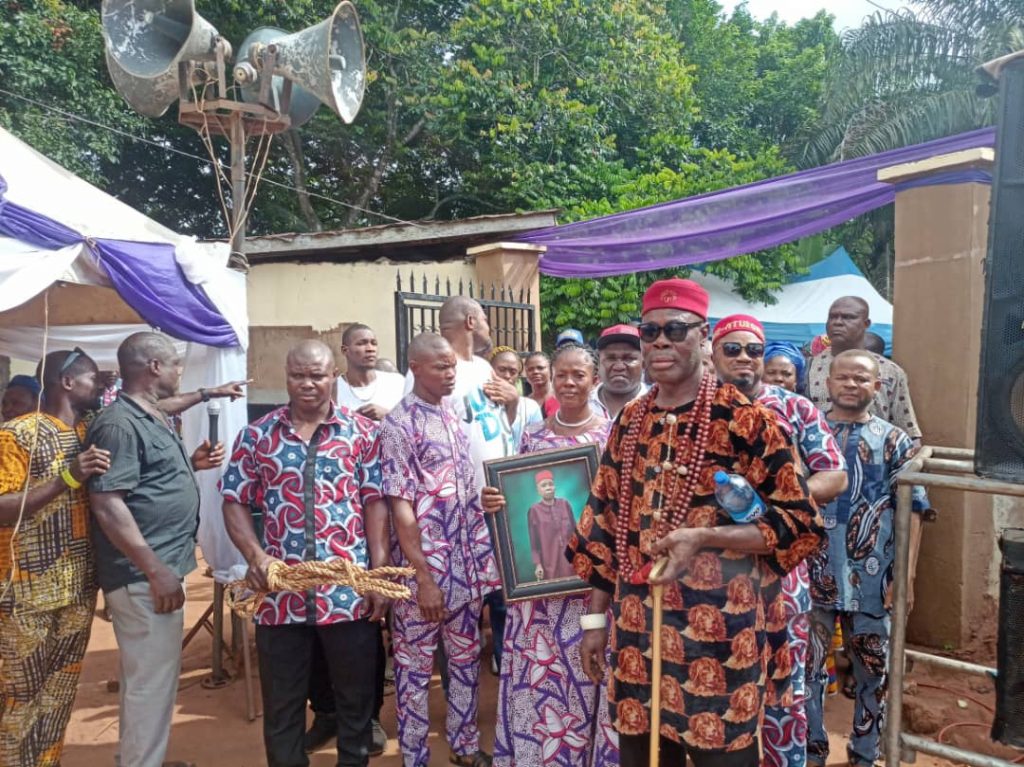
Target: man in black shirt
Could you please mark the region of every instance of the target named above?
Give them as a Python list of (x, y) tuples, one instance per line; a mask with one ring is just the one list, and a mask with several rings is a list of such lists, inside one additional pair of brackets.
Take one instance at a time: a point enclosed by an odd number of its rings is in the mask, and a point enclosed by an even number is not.
[(180, 357), (170, 339), (157, 333), (145, 332), (131, 335), (119, 346), (118, 361), (124, 384), (118, 398), (98, 415), (87, 434), (87, 443), (109, 451), (111, 458), (108, 472), (89, 481), (91, 507), (97, 523), (93, 528), (98, 582), (105, 594), (120, 652), (120, 764), (135, 767), (160, 767), (166, 752), (180, 671), (185, 576), (196, 567), (195, 545), (200, 495), (194, 472), (219, 466), (225, 457), (222, 443), (212, 448), (206, 441), (190, 456), (157, 402), (177, 394), (182, 368)]

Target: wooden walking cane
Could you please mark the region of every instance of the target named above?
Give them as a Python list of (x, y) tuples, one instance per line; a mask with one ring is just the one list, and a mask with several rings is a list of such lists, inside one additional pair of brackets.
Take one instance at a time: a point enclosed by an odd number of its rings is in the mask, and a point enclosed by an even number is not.
[[(659, 767), (660, 756), (661, 680), (662, 659), (661, 654), (661, 631), (663, 619), (663, 599), (664, 585), (655, 583), (651, 588), (651, 596), (653, 605), (651, 695), (649, 767)], [(668, 563), (668, 558), (662, 558), (655, 563), (648, 578), (660, 577)]]

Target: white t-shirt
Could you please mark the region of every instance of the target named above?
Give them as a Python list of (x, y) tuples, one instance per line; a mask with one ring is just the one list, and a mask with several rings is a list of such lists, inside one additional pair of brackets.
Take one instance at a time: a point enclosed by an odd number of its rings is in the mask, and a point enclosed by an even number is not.
[[(470, 457), (473, 463), (478, 490), (487, 485), (483, 462), (516, 454), (519, 448), (516, 434), (522, 435), (521, 418), (517, 417), (514, 431), (508, 420), (504, 407), (487, 398), (483, 391), (483, 385), (492, 379), (493, 371), (489, 363), (477, 356), (470, 360), (457, 359), (455, 390), (444, 400), (455, 412), (470, 445)], [(410, 370), (405, 379), (405, 392), (411, 391), (414, 379)], [(520, 407), (517, 415), (528, 412), (528, 406), (521, 405), (525, 398), (520, 398)]]
[[(599, 396), (599, 392), (603, 384), (597, 384), (599, 385), (590, 391), (589, 403), (593, 412), (606, 418), (611, 418), (611, 415)], [(647, 393), (651, 389), (648, 385), (641, 381), (637, 396), (634, 399), (641, 397)]]
[(336, 404), (343, 406), (354, 412), (365, 405), (373, 404), (390, 410), (394, 408), (403, 397), (405, 381), (401, 374), (382, 371), (376, 371), (374, 380), (367, 386), (361, 387), (352, 387), (342, 376), (337, 379)]

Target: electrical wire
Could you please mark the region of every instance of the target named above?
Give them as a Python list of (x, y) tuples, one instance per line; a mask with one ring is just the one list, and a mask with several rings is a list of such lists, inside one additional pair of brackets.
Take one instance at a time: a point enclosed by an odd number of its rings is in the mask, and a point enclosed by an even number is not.
[(892, 9), (884, 6), (880, 4), (874, 0), (866, 0), (869, 4), (880, 10), (884, 11), (888, 13), (894, 13), (896, 12)]
[[(224, 173), (225, 167), (219, 160), (213, 160), (182, 150), (167, 143), (162, 143), (97, 121), (53, 106), (0, 87), (0, 93), (36, 106), (74, 121), (83, 123), (121, 136), (128, 139), (141, 143), (209, 165), (213, 165), (215, 172)], [(304, 190), (270, 178), (264, 178), (263, 183), (320, 200), (352, 210), (382, 219), (419, 228), (424, 228), (422, 224), (364, 208), (314, 191)]]

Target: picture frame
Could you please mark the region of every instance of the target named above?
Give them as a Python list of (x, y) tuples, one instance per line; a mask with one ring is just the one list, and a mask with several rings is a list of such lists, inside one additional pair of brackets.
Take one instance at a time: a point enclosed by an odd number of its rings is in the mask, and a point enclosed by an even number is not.
[(487, 514), (506, 602), (512, 602), (585, 593), (591, 586), (576, 576), (564, 554), (565, 545), (577, 524), (588, 499), (590, 487), (598, 469), (600, 450), (596, 443), (533, 452), (484, 462), (488, 486), (500, 489), (507, 503), (495, 514)]

